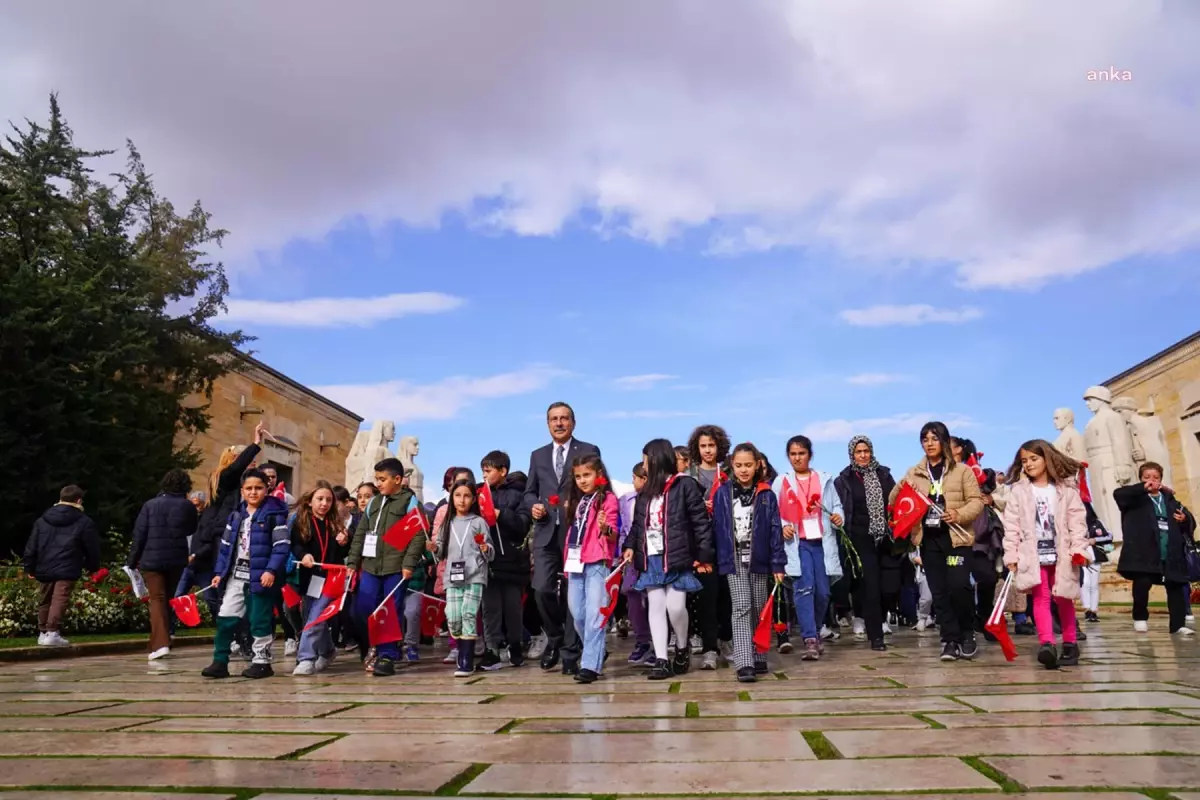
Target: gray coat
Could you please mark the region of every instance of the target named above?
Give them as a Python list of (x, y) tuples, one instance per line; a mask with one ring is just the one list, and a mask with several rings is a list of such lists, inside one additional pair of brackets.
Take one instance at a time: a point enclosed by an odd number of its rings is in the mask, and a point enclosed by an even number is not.
[[(465, 566), (465, 584), (487, 584), (488, 576), (488, 563), (495, 558), (495, 551), (488, 526), (480, 516), (472, 515), (450, 518), (445, 537), (439, 537), (437, 555), (447, 562), (446, 587), (463, 584), (450, 584), (449, 577), (450, 565), (461, 561)], [(476, 534), (482, 534), (488, 546), (487, 552), (483, 553), (475, 540)]]

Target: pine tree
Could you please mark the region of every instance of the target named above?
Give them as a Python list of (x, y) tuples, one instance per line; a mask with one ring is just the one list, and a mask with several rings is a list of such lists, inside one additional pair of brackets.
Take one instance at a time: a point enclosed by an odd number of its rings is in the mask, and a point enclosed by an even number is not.
[(96, 179), (87, 165), (114, 152), (79, 149), (53, 95), (48, 123), (15, 125), (0, 147), (0, 490), (10, 499), (0, 517), (0, 553), (20, 550), (36, 516), (56, 500), (59, 487), (72, 482), (86, 489), (85, 507), (103, 531), (128, 533), (139, 505), (155, 494), (158, 481), (169, 468), (196, 466), (196, 453), (174, 448), (177, 431), (200, 432), (207, 426), (206, 407), (184, 407), (180, 401), (195, 392), (210, 394), (214, 380), (228, 369), (231, 357), (247, 336), (215, 330), (209, 322), (223, 310), (228, 285), (222, 264), (207, 255), (224, 237), (198, 202), (182, 217), (156, 190), (133, 143), (127, 143), (125, 169), (106, 182)]

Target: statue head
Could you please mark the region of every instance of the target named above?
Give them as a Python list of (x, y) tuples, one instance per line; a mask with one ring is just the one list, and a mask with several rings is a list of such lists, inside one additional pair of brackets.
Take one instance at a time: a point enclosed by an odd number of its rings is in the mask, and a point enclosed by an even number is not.
[(1055, 410), (1053, 419), (1056, 430), (1061, 431), (1074, 424), (1074, 415), (1071, 409), (1064, 407)]
[(1137, 402), (1132, 398), (1127, 396), (1123, 396), (1115, 399), (1112, 404), (1113, 409), (1120, 413), (1123, 419), (1127, 421), (1131, 419), (1137, 409)]
[(395, 439), (395, 426), (393, 421), (387, 420), (381, 423), (381, 437), (383, 442), (389, 443)]
[(1085, 391), (1083, 397), (1088, 408), (1094, 413), (1098, 412), (1102, 407), (1111, 405), (1112, 401), (1112, 396), (1111, 392), (1108, 388), (1101, 386), (1092, 386)]
[(419, 454), (419, 441), (418, 437), (412, 436), (406, 436), (401, 438), (398, 446), (398, 454), (401, 459), (411, 463), (414, 458)]

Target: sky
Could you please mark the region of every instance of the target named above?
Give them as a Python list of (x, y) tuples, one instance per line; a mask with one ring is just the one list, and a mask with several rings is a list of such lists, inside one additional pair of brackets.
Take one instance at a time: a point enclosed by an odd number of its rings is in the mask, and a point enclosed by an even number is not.
[[(545, 407), (563, 399), (577, 410), (577, 437), (598, 444), (613, 475), (623, 480), (651, 437), (683, 442), (696, 424), (722, 424), (734, 441), (753, 441), (780, 467), (789, 435), (811, 435), (818, 468), (841, 469), (851, 434), (871, 435), (881, 462), (900, 472), (920, 457), (917, 432), (927, 419), (941, 419), (984, 451), (984, 465), (1006, 466), (1024, 438), (1054, 438), (1053, 409), (1067, 405), (1086, 423), (1082, 392), (1197, 330), (1200, 290), (1200, 7), (1189, 0), (923, 0), (919, 2), (778, 0), (575, 3), (522, 0), (493, 4), (212, 0), (201, 4), (51, 0), (0, 6), (0, 116), (42, 120), (54, 91), (82, 147), (138, 146), (161, 191), (183, 208), (198, 198), (230, 234), (220, 254), (231, 279), (228, 313), (218, 324), (254, 335), (254, 355), (368, 419), (395, 419), (399, 435), (418, 435), (428, 487), (453, 463), (475, 466), (486, 451), (503, 448), (523, 470), (530, 450), (547, 442)], [(1088, 80), (1101, 70), (1129, 80)]]

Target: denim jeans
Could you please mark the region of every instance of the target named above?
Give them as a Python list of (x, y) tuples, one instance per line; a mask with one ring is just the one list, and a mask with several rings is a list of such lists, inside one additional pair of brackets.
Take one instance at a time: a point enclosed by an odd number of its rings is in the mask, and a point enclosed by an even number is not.
[(403, 622), (404, 644), (409, 647), (418, 647), (420, 643), (421, 617), (423, 606), (423, 600), (421, 592), (405, 591)]
[(597, 674), (601, 672), (604, 659), (606, 630), (599, 610), (609, 601), (604, 586), (609, 573), (608, 565), (601, 563), (585, 564), (583, 574), (572, 574), (568, 576), (568, 605), (575, 624), (575, 629), (582, 644), (582, 653), (579, 664), (580, 669), (588, 669)]
[(805, 540), (798, 541), (798, 551), (801, 568), (801, 576), (793, 578), (794, 602), (802, 639), (817, 639), (828, 608), (830, 596), (830, 585), (825, 568), (824, 553), (822, 540)]
[[(327, 621), (318, 624), (307, 630), (302, 630), (296, 657), (298, 662), (307, 661), (313, 661), (320, 656), (329, 656), (334, 649), (330, 625)], [(306, 595), (302, 599), (303, 619), (306, 625), (318, 616), (334, 599), (323, 595), (313, 598)]]
[[(383, 601), (385, 597), (401, 582), (403, 576), (399, 573), (385, 576), (376, 576), (362, 571), (359, 575), (359, 580), (355, 603), (355, 613), (365, 631), (367, 619)], [(399, 642), (382, 643), (376, 647), (377, 658), (387, 658), (395, 661), (399, 659)], [(403, 594), (398, 592), (391, 597), (398, 614), (402, 613)]]

